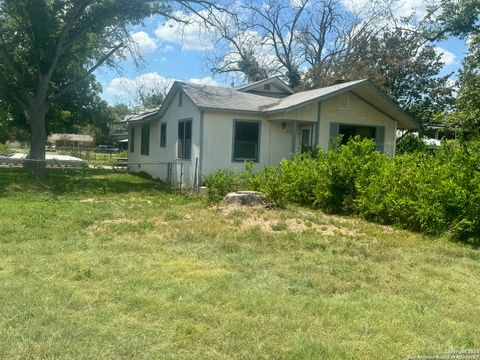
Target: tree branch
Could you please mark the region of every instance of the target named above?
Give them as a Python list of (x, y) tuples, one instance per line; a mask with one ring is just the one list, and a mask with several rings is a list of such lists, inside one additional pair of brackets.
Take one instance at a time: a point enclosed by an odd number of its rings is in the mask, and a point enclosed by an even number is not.
[(80, 83), (82, 82), (96, 70), (112, 57), (117, 51), (125, 46), (124, 43), (120, 43), (113, 48), (106, 54), (102, 58), (98, 60), (96, 64), (91, 68), (80, 78), (74, 81), (69, 84), (64, 88), (54, 95), (49, 97), (48, 102), (49, 104), (62, 96)]

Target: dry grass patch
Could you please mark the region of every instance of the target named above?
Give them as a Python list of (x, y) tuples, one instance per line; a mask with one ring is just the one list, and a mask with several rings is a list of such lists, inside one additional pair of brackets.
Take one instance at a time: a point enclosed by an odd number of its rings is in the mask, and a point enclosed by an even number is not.
[(230, 220), (231, 224), (245, 230), (256, 227), (260, 228), (262, 231), (270, 233), (277, 232), (287, 232), (300, 233), (308, 230), (312, 230), (323, 236), (357, 236), (364, 235), (358, 229), (356, 225), (361, 224), (360, 220), (348, 219), (332, 216), (328, 216), (319, 211), (297, 210), (280, 210), (262, 206), (238, 206), (240, 205), (228, 206), (224, 206), (215, 207), (226, 219)]
[[(77, 183), (84, 190), (79, 194), (76, 187), (67, 193), (65, 184), (75, 183), (77, 178), (65, 175), (50, 183), (45, 191), (42, 185), (16, 184), (27, 191), (3, 193), (0, 202), (0, 358), (11, 359), (366, 359), (405, 359), (410, 355), (439, 355), (447, 350), (480, 348), (480, 251), (474, 248), (354, 219), (327, 215), (313, 210), (296, 207), (285, 209), (211, 207), (200, 197), (163, 191), (155, 182), (123, 174), (97, 174), (92, 178), (83, 176)], [(7, 190), (22, 177), (20, 173), (2, 180), (0, 172), (0, 186)], [(79, 202), (91, 198), (99, 202)]]

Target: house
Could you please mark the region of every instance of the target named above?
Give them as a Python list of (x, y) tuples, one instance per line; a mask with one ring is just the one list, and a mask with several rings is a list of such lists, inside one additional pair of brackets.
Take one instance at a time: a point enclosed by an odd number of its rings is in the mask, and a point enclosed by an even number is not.
[(54, 147), (58, 150), (66, 149), (64, 150), (90, 150), (95, 148), (95, 142), (92, 136), (88, 135), (78, 134), (53, 134), (48, 137), (47, 142), (56, 146)]
[(376, 140), (378, 150), (391, 155), (395, 153), (396, 129), (417, 129), (417, 124), (369, 80), (361, 80), (336, 84), (332, 86), (296, 93), (277, 76), (237, 88), (230, 88), (175, 82), (158, 110), (128, 119), (129, 143), (128, 161), (130, 171), (135, 172), (143, 171), (177, 186), (193, 186), (201, 184), (201, 176), (219, 169), (242, 168), (245, 160), (255, 161), (261, 167), (267, 164), (275, 164), (295, 153), (316, 145), (327, 150), (331, 136), (343, 134), (345, 138), (356, 135)]

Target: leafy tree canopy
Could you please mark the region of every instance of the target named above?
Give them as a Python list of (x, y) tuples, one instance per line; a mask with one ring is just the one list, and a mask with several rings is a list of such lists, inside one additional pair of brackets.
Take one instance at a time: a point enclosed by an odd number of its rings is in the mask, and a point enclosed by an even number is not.
[(116, 60), (129, 53), (125, 49), (135, 52), (128, 31), (132, 25), (139, 24), (144, 18), (154, 14), (162, 14), (168, 16), (171, 10), (170, 5), (181, 5), (189, 11), (195, 11), (194, 6), (207, 7), (214, 6), (207, 1), (199, 0), (194, 1), (180, 0), (174, 2), (145, 0), (0, 0), (0, 102), (17, 123), (28, 127), (31, 137), (31, 159), (45, 160), (45, 146), (48, 129), (55, 125), (55, 121), (63, 122), (62, 118), (53, 117), (55, 111), (65, 111), (65, 104), (78, 105), (88, 111), (94, 97), (88, 96), (98, 91), (92, 73), (101, 66), (114, 64)]
[(327, 66), (321, 62), (307, 74), (307, 84), (311, 87), (330, 85), (337, 79), (353, 80), (361, 78), (369, 78), (383, 90), (405, 110), (411, 113), (420, 125), (428, 125), (432, 123), (435, 115), (452, 106), (452, 88), (449, 83), (449, 75), (443, 76), (439, 75), (444, 65), (441, 60), (441, 56), (436, 53), (433, 46), (424, 44), (424, 38), (417, 33), (396, 28), (384, 30), (376, 36), (356, 40), (352, 45), (352, 50), (337, 58), (336, 62)]

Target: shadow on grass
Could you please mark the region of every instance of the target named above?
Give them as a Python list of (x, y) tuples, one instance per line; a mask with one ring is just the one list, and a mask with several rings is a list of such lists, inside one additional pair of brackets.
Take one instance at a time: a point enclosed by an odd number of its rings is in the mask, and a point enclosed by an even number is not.
[(27, 170), (20, 168), (0, 168), (0, 196), (6, 196), (13, 193), (22, 193), (39, 192), (45, 194), (50, 194), (60, 196), (64, 195), (89, 194), (96, 194), (138, 192), (163, 191), (169, 191), (168, 186), (160, 181), (123, 173), (114, 173), (104, 170), (78, 169), (48, 169), (46, 178), (35, 178)]

